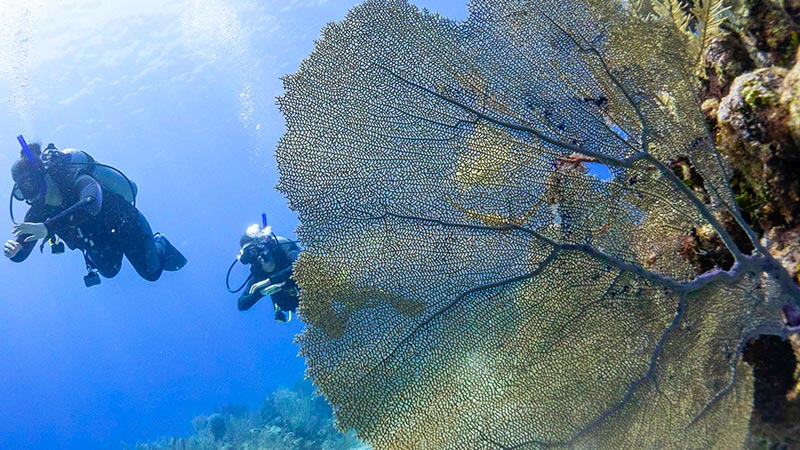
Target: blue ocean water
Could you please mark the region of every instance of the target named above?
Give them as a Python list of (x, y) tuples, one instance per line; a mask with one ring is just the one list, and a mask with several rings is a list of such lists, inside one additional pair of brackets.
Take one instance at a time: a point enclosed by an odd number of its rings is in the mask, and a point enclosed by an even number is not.
[[(22, 265), (0, 260), (0, 450), (74, 449), (112, 449), (165, 435), (191, 435), (191, 418), (232, 403), (256, 407), (271, 390), (302, 378), (304, 366), (293, 340), (303, 323), (274, 323), (270, 304), (263, 302), (244, 314), (236, 309), (236, 295), (225, 292), (225, 272), (236, 255), (240, 233), (265, 211), (276, 233), (292, 238), (298, 220), (274, 188), (278, 178), (273, 152), (284, 125), (273, 99), (282, 92), (279, 76), (296, 71), (326, 22), (340, 20), (355, 1), (158, 0), (114, 1), (68, 0), (1, 0), (0, 13), (0, 167), (9, 168), (20, 152), (15, 137), (22, 133), (29, 141), (83, 149), (100, 161), (117, 166), (139, 185), (138, 205), (155, 231), (163, 232), (190, 260), (178, 273), (167, 273), (155, 284), (140, 279), (127, 261), (118, 277), (88, 289), (83, 285), (84, 263), (78, 251), (59, 255), (35, 252)], [(416, 3), (451, 18), (464, 18), (467, 7), (459, 2), (425, 0)], [(238, 265), (233, 275), (235, 285), (246, 277), (246, 269)], [(6, 192), (12, 187), (9, 169), (3, 169)], [(24, 216), (25, 204), (15, 203), (17, 219)]]

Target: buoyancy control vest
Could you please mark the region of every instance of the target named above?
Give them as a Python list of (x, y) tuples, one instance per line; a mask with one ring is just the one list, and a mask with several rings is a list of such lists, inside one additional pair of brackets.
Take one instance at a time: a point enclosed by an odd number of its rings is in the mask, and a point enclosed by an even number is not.
[(299, 251), (299, 247), (293, 242), (281, 236), (277, 236), (273, 234), (271, 237), (273, 241), (272, 245), (267, 245), (267, 250), (279, 271), (293, 264), (288, 255), (289, 251), (295, 250)]
[(46, 170), (60, 172), (69, 171), (76, 176), (83, 174), (89, 175), (99, 183), (104, 191), (120, 195), (127, 201), (135, 205), (138, 188), (135, 183), (117, 169), (99, 162), (86, 152), (73, 148), (58, 150), (53, 147), (48, 146), (42, 156)]
[[(17, 138), (22, 147), (24, 156), (34, 167), (40, 179), (40, 191), (43, 190), (44, 175), (48, 173), (63, 181), (67, 179), (73, 179), (82, 174), (86, 174), (95, 179), (106, 192), (115, 193), (136, 206), (136, 198), (139, 188), (124, 173), (114, 167), (98, 162), (86, 152), (72, 148), (59, 151), (51, 142), (44, 151), (34, 153), (29, 147), (23, 136), (19, 134)], [(14, 215), (13, 206), (14, 200), (24, 201), (31, 204), (20, 187), (15, 183), (10, 196), (9, 205), (9, 212), (12, 222), (17, 224)]]

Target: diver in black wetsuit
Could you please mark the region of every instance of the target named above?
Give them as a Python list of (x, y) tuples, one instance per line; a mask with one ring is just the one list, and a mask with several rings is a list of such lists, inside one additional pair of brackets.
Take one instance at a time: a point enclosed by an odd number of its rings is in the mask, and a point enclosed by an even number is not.
[(60, 239), (71, 249), (77, 249), (83, 251), (90, 273), (85, 279), (87, 287), (99, 283), (97, 273), (107, 278), (112, 278), (120, 271), (123, 253), (143, 279), (150, 281), (158, 280), (163, 270), (176, 271), (185, 265), (187, 259), (162, 235), (153, 233), (148, 221), (137, 208), (119, 194), (105, 190), (97, 180), (79, 168), (61, 167), (57, 170), (45, 167), (41, 159), (41, 150), (39, 144), (23, 144), (22, 158), (13, 164), (12, 173), (17, 192), (30, 206), (23, 223), (14, 226), (12, 230), (14, 237), (4, 244), (4, 255), (15, 262), (22, 262), (28, 257), (39, 239), (49, 240)]
[(274, 235), (269, 227), (261, 229), (256, 225), (252, 225), (240, 240), (241, 251), (238, 260), (244, 264), (249, 264), (251, 273), (238, 300), (238, 309), (242, 311), (250, 309), (253, 305), (266, 295), (270, 295), (275, 311), (275, 320), (285, 322), (291, 320), (291, 314), (297, 309), (299, 292), (295, 282), (291, 279), (293, 264), (297, 259), (300, 249), (297, 244), (283, 237)]

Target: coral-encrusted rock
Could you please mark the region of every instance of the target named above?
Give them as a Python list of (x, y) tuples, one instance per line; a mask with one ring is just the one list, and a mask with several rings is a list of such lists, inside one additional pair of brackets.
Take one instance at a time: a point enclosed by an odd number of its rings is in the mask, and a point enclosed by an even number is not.
[[(788, 111), (789, 115), (787, 124), (791, 135), (795, 143), (800, 145), (800, 64), (796, 64), (786, 76), (783, 85), (783, 90), (781, 98), (781, 103), (785, 106)], [(800, 55), (800, 49), (797, 54)]]
[(729, 94), (720, 101), (717, 119), (718, 129), (717, 138), (720, 150), (728, 156), (737, 173), (733, 182), (738, 192), (741, 205), (764, 230), (783, 225), (796, 226), (800, 213), (800, 157), (798, 143), (790, 131), (790, 106), (797, 108), (791, 94), (784, 95), (787, 80), (791, 89), (796, 89), (794, 70), (791, 77), (786, 69), (773, 67), (754, 71), (738, 77), (731, 86)]
[(786, 112), (780, 109), (780, 100), (783, 82), (788, 72), (781, 68), (768, 68), (754, 71), (736, 78), (728, 95), (722, 99), (718, 112), (720, 125), (727, 127), (729, 132), (736, 138), (742, 141), (756, 142), (763, 143), (769, 136), (766, 127), (769, 123), (778, 120), (782, 120), (781, 116)]
[[(738, 77), (730, 87), (729, 94), (717, 104), (708, 99), (704, 105), (704, 112), (710, 125), (716, 125), (718, 148), (727, 155), (734, 169), (733, 185), (736, 190), (738, 202), (751, 221), (764, 231), (770, 252), (794, 277), (798, 276), (800, 255), (800, 149), (800, 64), (790, 71), (780, 68), (761, 69)], [(749, 344), (745, 357), (753, 365), (756, 378), (756, 401), (751, 423), (752, 435), (772, 444), (777, 448), (800, 448), (799, 432), (800, 404), (798, 400), (800, 367), (800, 336), (792, 335), (789, 345), (785, 342), (764, 337)]]
[(733, 11), (733, 15), (740, 29), (747, 48), (756, 64), (761, 67), (776, 65), (788, 67), (792, 64), (792, 57), (797, 49), (800, 35), (800, 28), (796, 21), (799, 1), (795, 0), (787, 1), (782, 5), (776, 1), (766, 0), (742, 0)]
[(731, 83), (736, 77), (755, 68), (755, 64), (748, 53), (747, 49), (738, 34), (726, 31), (719, 36), (714, 38), (704, 52), (705, 69), (708, 83), (704, 90), (705, 98), (720, 98), (727, 94)]
[(222, 414), (213, 414), (208, 417), (208, 430), (210, 434), (214, 439), (216, 441), (223, 439), (227, 432), (227, 427), (226, 423), (225, 418)]
[(789, 15), (795, 23), (800, 23), (800, 0), (785, 0), (783, 5), (785, 10)]
[(743, 357), (753, 368), (753, 372), (757, 380), (753, 397), (754, 409), (750, 424), (751, 435), (756, 438), (750, 448), (791, 449), (800, 449), (800, 426), (797, 421), (800, 417), (800, 404), (787, 401), (787, 395), (795, 388), (793, 375), (795, 370), (791, 346), (785, 341), (775, 336), (764, 336), (747, 344)]
[(800, 228), (788, 230), (779, 227), (771, 230), (767, 236), (769, 244), (769, 251), (787, 270), (800, 284)]

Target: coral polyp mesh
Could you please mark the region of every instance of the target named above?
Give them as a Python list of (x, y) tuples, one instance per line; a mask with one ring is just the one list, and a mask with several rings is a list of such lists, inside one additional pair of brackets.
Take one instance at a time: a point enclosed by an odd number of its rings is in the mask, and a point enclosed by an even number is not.
[[(327, 26), (310, 57), (285, 82), (286, 94), (278, 100), (288, 128), (277, 149), (281, 188), (300, 217), (299, 235), (305, 247), (294, 272), (302, 290), (301, 311), (309, 326), (299, 339), (311, 378), (333, 406), (339, 426), (356, 431), (377, 449), (742, 448), (752, 401), (752, 372), (740, 360), (742, 342), (757, 333), (783, 334), (778, 308), (798, 297), (765, 251), (744, 256), (718, 219), (722, 211), (743, 224), (727, 183), (728, 171), (713, 146), (694, 98), (694, 61), (684, 34), (661, 22), (644, 19), (611, 1), (472, 1), (467, 21), (453, 22), (400, 1), (370, 1), (353, 9), (343, 21)], [(737, 263), (697, 277), (680, 244), (697, 230), (707, 230), (721, 240)], [(683, 157), (703, 180), (702, 195), (682, 182), (668, 165)]]

